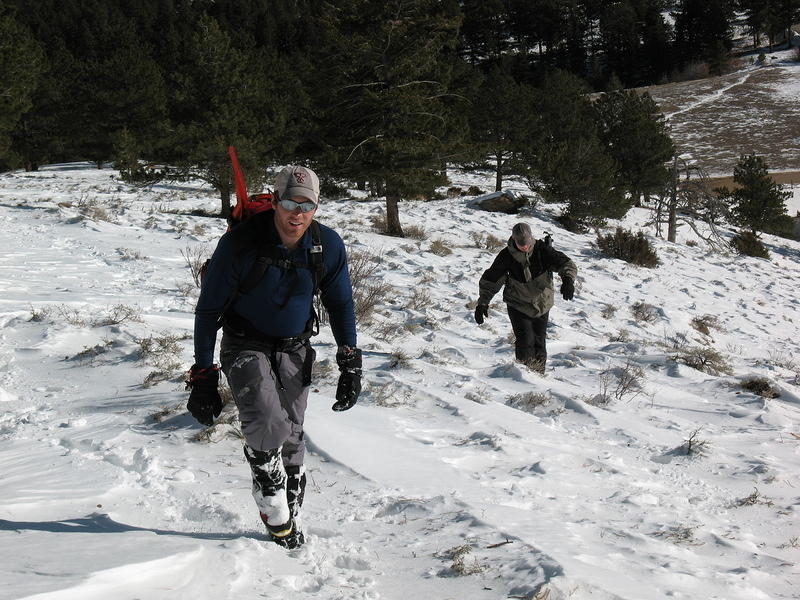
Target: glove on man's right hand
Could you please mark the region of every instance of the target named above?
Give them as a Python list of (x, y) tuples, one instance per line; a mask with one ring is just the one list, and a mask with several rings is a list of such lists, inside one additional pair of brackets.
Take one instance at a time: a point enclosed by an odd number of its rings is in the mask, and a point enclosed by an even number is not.
[(483, 324), (484, 318), (488, 317), (488, 305), (482, 304), (478, 304), (475, 309), (474, 318), (477, 324)]
[(222, 401), (218, 391), (219, 373), (219, 367), (215, 365), (200, 369), (194, 365), (190, 370), (188, 379), (186, 383), (186, 389), (192, 389), (187, 404), (187, 409), (197, 421), (206, 426), (211, 426), (215, 419), (222, 411)]
[(336, 401), (332, 406), (332, 410), (337, 411), (342, 411), (347, 410), (355, 405), (361, 390), (362, 360), (362, 354), (360, 349), (355, 348), (341, 347), (337, 353), (336, 358), (340, 371), (340, 375), (337, 387), (336, 396)]

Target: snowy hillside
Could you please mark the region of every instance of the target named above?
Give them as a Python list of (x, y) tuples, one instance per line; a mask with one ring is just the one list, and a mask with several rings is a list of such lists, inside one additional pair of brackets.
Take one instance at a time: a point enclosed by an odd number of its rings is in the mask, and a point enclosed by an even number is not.
[[(373, 282), (391, 286), (359, 340), (365, 356), (365, 392), (354, 410), (331, 412), (335, 380), (333, 336), (326, 330), (314, 341), (320, 360), (307, 414), (309, 485), (304, 512), (308, 543), (290, 552), (267, 542), (250, 494), (250, 478), (231, 413), (223, 413), (225, 423), (205, 431), (183, 410), (187, 395), (177, 374), (192, 364), (190, 335), (197, 292), (185, 256), (209, 255), (225, 227), (223, 221), (188, 215), (190, 209), (217, 209), (213, 192), (196, 186), (162, 186), (140, 191), (115, 181), (113, 171), (66, 165), (0, 176), (0, 409), (0, 598), (51, 600), (84, 599), (475, 599), (627, 600), (795, 598), (800, 587), (800, 335), (800, 244), (765, 236), (772, 261), (711, 252), (684, 227), (676, 245), (653, 239), (662, 264), (649, 270), (601, 256), (589, 235), (574, 235), (554, 226), (548, 206), (516, 217), (467, 209), (467, 198), (401, 204), (401, 222), (425, 230), (425, 240), (388, 238), (374, 233), (370, 219), (383, 213), (381, 201), (324, 202), (317, 217), (343, 234), (353, 257), (365, 253), (379, 261)], [(485, 249), (487, 233), (504, 240), (516, 221), (525, 219), (540, 236), (545, 230), (580, 269), (575, 302), (557, 301), (551, 315), (548, 370), (544, 378), (514, 363), (508, 319), (498, 296), (483, 327), (471, 319), (478, 279), (497, 251)], [(454, 176), (454, 186), (487, 185), (490, 180)], [(645, 213), (633, 211), (625, 225), (645, 222)]]

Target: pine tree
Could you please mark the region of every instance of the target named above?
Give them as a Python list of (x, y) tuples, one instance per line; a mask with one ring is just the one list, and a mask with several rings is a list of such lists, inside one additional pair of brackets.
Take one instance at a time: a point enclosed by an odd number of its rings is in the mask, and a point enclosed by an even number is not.
[(426, 192), (444, 183), (443, 171), (452, 139), (457, 133), (453, 126), (451, 86), (454, 72), (447, 58), (454, 52), (457, 41), (458, 16), (444, 11), (440, 2), (433, 0), (391, 0), (379, 3), (362, 0), (353, 0), (337, 14), (337, 39), (330, 40), (327, 78), (323, 85), (327, 102), (320, 122), (327, 125), (320, 135), (327, 145), (326, 166), (337, 175), (356, 181), (373, 181), (376, 189), (385, 192), (387, 207), (387, 233), (402, 236), (398, 205), (400, 198)]
[(676, 151), (665, 120), (655, 101), (646, 93), (640, 94), (634, 91), (619, 89), (602, 95), (593, 105), (600, 140), (605, 144), (607, 154), (615, 160), (619, 168), (619, 186), (630, 194), (634, 204), (638, 204), (641, 196), (660, 191), (669, 179), (668, 163)]
[(476, 64), (487, 60), (493, 62), (501, 59), (511, 45), (508, 22), (509, 19), (505, 3), (501, 0), (464, 0), (461, 2), (463, 13), (463, 24), (461, 32), (464, 46), (463, 51), (469, 58), (470, 62)]
[(723, 188), (719, 190), (720, 195), (728, 199), (732, 205), (732, 211), (736, 224), (747, 228), (755, 235), (779, 226), (786, 213), (785, 200), (792, 194), (783, 191), (780, 185), (775, 183), (769, 174), (767, 164), (763, 158), (753, 154), (741, 156), (735, 167), (733, 180), (736, 187), (733, 191)]
[(739, 10), (743, 12), (747, 26), (753, 39), (753, 49), (758, 48), (761, 34), (766, 28), (768, 5), (762, 0), (737, 0), (736, 5)]
[(285, 160), (299, 143), (290, 125), (290, 107), (294, 105), (299, 113), (306, 102), (291, 70), (265, 51), (244, 52), (235, 48), (230, 38), (212, 17), (203, 16), (189, 44), (182, 71), (176, 79), (179, 87), (180, 113), (173, 113), (174, 134), (165, 155), (178, 168), (169, 175), (176, 178), (198, 178), (209, 183), (220, 193), (223, 217), (230, 213), (230, 196), (233, 190), (232, 173), (226, 147), (234, 144), (251, 189), (264, 182), (267, 175), (265, 168), (278, 159)]
[(517, 83), (508, 71), (497, 65), (491, 69), (476, 92), (470, 104), (470, 147), (475, 155), (479, 164), (488, 162), (495, 173), (495, 187), (498, 191), (502, 189), (504, 177), (517, 171), (514, 159), (522, 147), (529, 142), (524, 133), (526, 127), (522, 121), (532, 115), (529, 106), (533, 96), (533, 89), (526, 85)]
[(617, 166), (599, 140), (586, 86), (578, 77), (564, 72), (555, 72), (546, 77), (541, 87), (537, 89), (534, 101), (534, 116), (525, 132), (530, 142), (521, 153), (520, 162), (525, 168), (524, 176), (530, 187), (540, 193), (546, 201), (564, 203), (564, 217), (579, 224), (600, 222), (606, 218), (623, 217), (629, 206), (624, 199), (623, 190), (616, 187)]
[(600, 19), (600, 29), (607, 73), (615, 75), (626, 85), (638, 85), (644, 83), (644, 69), (641, 63), (642, 55), (640, 51), (641, 44), (639, 35), (638, 16), (634, 7), (630, 2), (620, 2), (609, 5), (602, 13)]
[(73, 117), (70, 136), (73, 141), (70, 145), (76, 156), (96, 162), (99, 166), (112, 158), (115, 138), (124, 128), (154, 155), (153, 149), (166, 127), (166, 95), (161, 72), (157, 64), (143, 50), (141, 43), (129, 28), (115, 34), (116, 43), (112, 50), (102, 56), (84, 61), (79, 76), (72, 83), (71, 89), (75, 96), (75, 101), (70, 103)]
[(727, 55), (732, 47), (733, 0), (680, 0), (675, 15), (675, 47), (682, 65), (686, 65), (694, 61), (701, 60), (708, 62), (712, 73), (720, 74), (727, 63)]
[(18, 127), (24, 114), (32, 108), (34, 92), (41, 77), (47, 67), (45, 55), (39, 43), (34, 39), (31, 31), (10, 16), (0, 14), (0, 165), (12, 166), (20, 157), (10, 161), (11, 132)]

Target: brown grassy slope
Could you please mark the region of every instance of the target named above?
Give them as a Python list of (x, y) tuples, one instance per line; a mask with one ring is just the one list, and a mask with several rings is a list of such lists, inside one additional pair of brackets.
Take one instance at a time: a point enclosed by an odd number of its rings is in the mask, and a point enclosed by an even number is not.
[[(722, 176), (731, 174), (740, 155), (754, 153), (764, 158), (772, 171), (797, 171), (800, 167), (800, 100), (797, 96), (800, 89), (800, 63), (781, 63), (773, 66), (751, 67), (722, 76), (701, 80), (654, 86), (647, 89), (669, 120), (673, 137), (680, 153), (690, 154), (711, 174)], [(794, 183), (800, 179), (795, 173)]]

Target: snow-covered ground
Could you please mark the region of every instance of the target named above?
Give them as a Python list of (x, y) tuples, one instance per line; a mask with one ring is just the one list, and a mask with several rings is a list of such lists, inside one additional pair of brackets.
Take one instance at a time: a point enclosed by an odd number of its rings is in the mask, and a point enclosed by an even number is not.
[[(379, 260), (374, 281), (391, 286), (391, 292), (358, 337), (365, 354), (365, 390), (358, 405), (346, 413), (331, 412), (335, 379), (333, 339), (326, 329), (315, 341), (320, 361), (307, 418), (309, 484), (305, 508), (306, 546), (290, 552), (267, 542), (251, 497), (249, 475), (234, 422), (205, 430), (184, 411), (186, 393), (177, 374), (191, 364), (192, 313), (197, 292), (184, 255), (209, 254), (226, 226), (220, 220), (186, 215), (191, 208), (216, 209), (215, 195), (199, 186), (162, 186), (140, 191), (117, 182), (112, 171), (66, 165), (0, 176), (0, 409), (0, 598), (51, 599), (447, 599), (549, 598), (553, 600), (758, 599), (796, 598), (800, 584), (800, 353), (798, 349), (800, 244), (765, 236), (772, 261), (712, 252), (685, 227), (676, 245), (653, 239), (663, 264), (651, 271), (601, 256), (589, 236), (556, 228), (546, 207), (516, 217), (467, 209), (467, 198), (401, 204), (401, 220), (426, 231), (425, 241), (384, 237), (372, 231), (370, 218), (383, 212), (381, 201), (328, 201), (317, 218), (342, 232), (353, 256), (365, 252)], [(478, 247), (488, 233), (504, 240), (518, 219), (553, 234), (555, 246), (573, 258), (580, 269), (575, 301), (558, 300), (551, 314), (548, 370), (544, 378), (514, 363), (508, 319), (498, 296), (483, 327), (471, 319), (478, 279), (496, 252)], [(693, 350), (708, 358), (713, 349), (731, 372), (706, 373), (683, 364)], [(752, 378), (764, 378), (778, 397), (766, 398), (741, 388)], [(454, 176), (454, 185), (489, 184), (490, 178)], [(438, 239), (453, 253), (445, 256), (429, 251)], [(647, 215), (633, 211), (624, 224), (642, 223)], [(691, 325), (707, 323), (708, 335)]]

